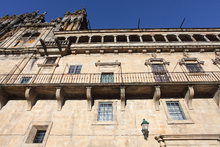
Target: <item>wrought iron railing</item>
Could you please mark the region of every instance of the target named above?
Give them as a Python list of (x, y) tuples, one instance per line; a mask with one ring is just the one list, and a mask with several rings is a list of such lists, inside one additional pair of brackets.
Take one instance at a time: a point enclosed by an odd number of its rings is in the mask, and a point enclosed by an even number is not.
[[(118, 83), (170, 83), (203, 82), (219, 82), (220, 80), (220, 72), (214, 72), (194, 73), (172, 72), (163, 73), (141, 72), (139, 73), (115, 73), (111, 76), (104, 76), (103, 77), (101, 73), (94, 73), (72, 74), (14, 74), (0, 75), (0, 84), (60, 84), (58, 83), (64, 84), (68, 84), (72, 83), (79, 84), (85, 83), (86, 84), (96, 84), (103, 83), (101, 84)], [(102, 78), (104, 77), (105, 79)], [(105, 78), (110, 78), (108, 79)]]

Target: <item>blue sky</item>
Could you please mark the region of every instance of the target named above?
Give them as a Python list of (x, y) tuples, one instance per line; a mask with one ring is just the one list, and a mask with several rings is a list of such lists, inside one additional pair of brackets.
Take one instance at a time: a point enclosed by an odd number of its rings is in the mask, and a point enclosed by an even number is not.
[(53, 18), (61, 16), (66, 12), (69, 11), (73, 12), (74, 11), (81, 8), (86, 8), (91, 25), (92, 29), (101, 29), (108, 28), (106, 29), (119, 28), (137, 28), (138, 24), (138, 20), (140, 17), (140, 28), (179, 28), (181, 23), (184, 18), (186, 18), (183, 28), (192, 28), (215, 27), (220, 27), (220, 0), (2, 0), (0, 7), (0, 16), (25, 13), (26, 12), (31, 12), (39, 9), (42, 14), (45, 10), (48, 14), (46, 16), (46, 20), (49, 21)]

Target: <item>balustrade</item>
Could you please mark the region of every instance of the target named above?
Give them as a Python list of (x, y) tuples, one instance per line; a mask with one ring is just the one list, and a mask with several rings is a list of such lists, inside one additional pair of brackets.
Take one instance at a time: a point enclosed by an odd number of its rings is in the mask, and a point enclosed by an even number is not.
[[(102, 73), (95, 73), (73, 74), (20, 74), (16, 74), (0, 75), (0, 84), (59, 84), (57, 83), (66, 84), (70, 83), (77, 84), (83, 84), (81, 83), (90, 84), (99, 84), (130, 83), (155, 83), (153, 82), (162, 83), (174, 83), (195, 82), (216, 82), (220, 81), (220, 72), (214, 72), (194, 73), (172, 72), (161, 73), (145, 72), (141, 72), (139, 73), (114, 73), (113, 76), (106, 76), (104, 80), (101, 74)], [(105, 79), (109, 77), (110, 79)]]

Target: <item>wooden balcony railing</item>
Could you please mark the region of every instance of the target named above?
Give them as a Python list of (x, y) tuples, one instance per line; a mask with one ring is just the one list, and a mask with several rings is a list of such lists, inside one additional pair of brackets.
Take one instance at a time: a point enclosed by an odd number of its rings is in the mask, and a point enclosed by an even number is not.
[(0, 84), (60, 84), (58, 83), (65, 84), (71, 83), (78, 84), (97, 84), (101, 83), (104, 84), (109, 83), (107, 84), (122, 83), (173, 83), (206, 82), (219, 82), (220, 80), (220, 72), (215, 72), (193, 73), (173, 72), (161, 73), (143, 72), (141, 73), (119, 73), (111, 74), (111, 76), (104, 76), (100, 73), (96, 73), (74, 74), (16, 74), (0, 75)]

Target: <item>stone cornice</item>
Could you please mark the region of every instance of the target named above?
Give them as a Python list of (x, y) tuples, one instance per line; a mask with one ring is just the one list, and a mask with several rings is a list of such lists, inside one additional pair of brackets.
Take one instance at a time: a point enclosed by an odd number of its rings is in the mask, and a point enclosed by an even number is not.
[(145, 28), (141, 29), (98, 29), (88, 30), (72, 31), (54, 31), (55, 36), (56, 35), (61, 34), (71, 34), (88, 33), (118, 33), (122, 32), (120, 33), (138, 32), (219, 32), (220, 30), (220, 28), (186, 28), (182, 29), (178, 28)]

